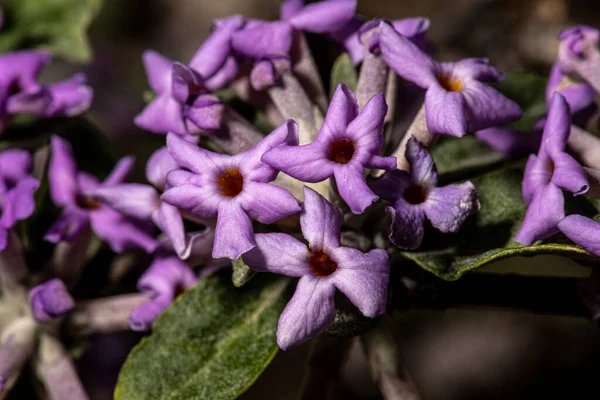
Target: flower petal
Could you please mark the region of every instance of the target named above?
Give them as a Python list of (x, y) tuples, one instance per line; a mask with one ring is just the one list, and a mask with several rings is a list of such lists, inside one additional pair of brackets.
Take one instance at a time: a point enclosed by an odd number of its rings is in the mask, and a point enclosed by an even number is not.
[(378, 200), (378, 196), (367, 185), (363, 167), (357, 163), (350, 163), (343, 165), (337, 165), (334, 169), (334, 174), (337, 188), (340, 195), (348, 205), (351, 211), (355, 214), (361, 214), (373, 203)]
[(386, 211), (390, 214), (392, 221), (389, 238), (394, 245), (400, 248), (409, 250), (418, 248), (422, 241), (424, 234), (425, 213), (422, 207), (410, 204), (403, 199), (405, 198), (400, 198), (394, 202), (393, 206), (386, 207)]
[(282, 20), (288, 20), (299, 11), (304, 7), (304, 0), (285, 0), (280, 7), (280, 16)]
[(34, 197), (34, 193), (39, 187), (39, 181), (32, 177), (25, 177), (18, 182), (4, 197), (4, 200), (2, 206), (2, 215), (0, 220), (0, 224), (5, 228), (9, 228), (13, 227), (16, 221), (25, 219), (32, 215), (35, 209), (36, 203)]
[(165, 311), (171, 303), (173, 299), (168, 296), (164, 295), (163, 296), (159, 296), (132, 310), (129, 320), (129, 324), (132, 331), (139, 332), (144, 332), (150, 330), (153, 323), (163, 311)]
[(254, 59), (258, 59), (272, 54), (287, 55), (291, 50), (293, 27), (286, 21), (264, 22), (255, 22), (251, 27), (247, 27), (232, 34), (232, 45), (235, 50), (241, 54)]
[(378, 155), (383, 145), (383, 127), (384, 121), (388, 108), (383, 93), (378, 93), (371, 98), (357, 117), (351, 121), (346, 130), (347, 137), (356, 142), (357, 152), (365, 152), (370, 155)]
[(600, 224), (586, 217), (579, 215), (570, 215), (562, 219), (558, 224), (559, 230), (571, 240), (591, 253), (600, 256)]
[(532, 200), (535, 193), (538, 189), (548, 184), (552, 178), (552, 172), (549, 168), (549, 160), (546, 158), (542, 159), (532, 154), (529, 157), (525, 168), (522, 185), (522, 193), (525, 203), (529, 205)]
[(556, 185), (549, 183), (535, 192), (520, 229), (515, 236), (515, 241), (527, 246), (532, 245), (535, 241), (547, 238), (558, 232), (558, 224), (560, 220), (564, 218), (564, 199), (562, 191)]
[(242, 194), (241, 205), (249, 216), (258, 221), (264, 224), (271, 224), (285, 217), (301, 211), (301, 208), (295, 197), (282, 187), (266, 183), (256, 182), (248, 182), (244, 187)]
[(32, 159), (31, 155), (28, 151), (20, 149), (8, 149), (0, 153), (0, 174), (3, 179), (7, 179), (13, 184), (30, 173), (32, 168)]
[(167, 146), (171, 155), (180, 166), (190, 170), (197, 174), (203, 175), (209, 171), (214, 171), (222, 168), (226, 160), (230, 157), (221, 154), (213, 153), (185, 140), (177, 135), (170, 133), (167, 136)]
[(270, 272), (292, 277), (299, 277), (312, 273), (308, 263), (309, 251), (306, 245), (298, 240), (289, 235), (282, 233), (272, 233), (268, 234), (255, 234), (256, 247), (245, 253), (242, 257), (245, 263), (257, 272)]
[(130, 216), (141, 219), (150, 219), (154, 211), (160, 204), (160, 198), (155, 188), (149, 185), (132, 183), (128, 184), (120, 184), (109, 186), (101, 186), (88, 193), (90, 197), (101, 202), (118, 211)]
[(162, 94), (149, 103), (140, 114), (135, 117), (134, 122), (138, 127), (151, 132), (159, 134), (164, 134), (171, 132), (182, 135), (187, 133), (183, 120), (182, 113), (182, 105), (166, 94)]
[(157, 246), (157, 242), (152, 235), (153, 228), (152, 224), (145, 223), (142, 221), (133, 219), (122, 214), (107, 207), (102, 207), (101, 209), (91, 212), (90, 216), (92, 228), (97, 235), (109, 244), (112, 250), (117, 253), (121, 253), (128, 248), (141, 248), (148, 253), (154, 252)]
[(142, 54), (142, 59), (150, 86), (155, 93), (162, 94), (171, 90), (171, 75), (172, 61), (153, 50), (147, 50)]
[(437, 186), (438, 177), (434, 161), (427, 149), (415, 138), (411, 137), (407, 143), (405, 154), (410, 166), (410, 177), (411, 183), (420, 185), (425, 188)]
[(567, 142), (571, 129), (571, 116), (569, 106), (564, 97), (560, 93), (555, 92), (549, 105), (547, 119), (542, 138), (542, 144), (540, 150), (540, 154), (543, 150), (552, 156), (565, 150)]
[(326, 250), (339, 247), (340, 230), (343, 221), (343, 217), (340, 210), (315, 191), (306, 187), (304, 189), (304, 200), (303, 209), (300, 215), (300, 222), (301, 228), (304, 238), (308, 241), (310, 248), (314, 251)]
[(409, 174), (407, 171), (399, 170), (393, 170), (387, 172), (379, 178), (370, 181), (369, 186), (375, 194), (387, 201), (393, 202), (402, 197), (404, 190), (410, 186), (411, 182)]
[(465, 88), (461, 93), (464, 97), (468, 113), (468, 128), (469, 132), (474, 132), (478, 130), (500, 125), (518, 120), (521, 116), (522, 112), (518, 104), (503, 95), (495, 89), (481, 82), (473, 81), (468, 83)]
[(57, 206), (64, 206), (75, 201), (75, 196), (77, 189), (76, 177), (77, 173), (77, 167), (72, 152), (71, 145), (64, 139), (58, 136), (53, 136), (51, 140), (51, 147), (52, 155), (50, 160), (48, 176), (50, 189), (50, 194), (53, 201)]
[(274, 148), (268, 151), (262, 156), (261, 160), (274, 168), (302, 181), (315, 183), (322, 181), (333, 175), (334, 163), (326, 157), (326, 148), (322, 143), (314, 142), (310, 144), (301, 146), (282, 146)]
[(296, 29), (317, 33), (328, 33), (337, 31), (345, 26), (345, 24), (352, 19), (356, 11), (357, 0), (329, 0), (306, 5), (295, 13), (288, 20), (291, 25)]
[(57, 243), (62, 241), (72, 242), (85, 228), (89, 226), (89, 215), (73, 208), (65, 208), (58, 218), (44, 236), (44, 240), (48, 241), (52, 243)]
[(347, 126), (358, 116), (358, 103), (355, 95), (345, 84), (339, 84), (334, 93), (325, 117), (322, 128), (320, 129), (317, 140), (322, 141), (328, 141), (334, 138), (346, 138)]
[(332, 252), (331, 257), (338, 264), (338, 269), (331, 276), (331, 282), (366, 316), (371, 318), (379, 316), (385, 313), (387, 300), (390, 268), (388, 252), (379, 248), (366, 253), (353, 248), (340, 247)]
[(483, 82), (498, 82), (504, 79), (506, 75), (498, 70), (494, 67), (488, 64), (488, 59), (484, 58), (466, 58), (453, 63), (453, 76), (475, 80)]
[(254, 234), (250, 218), (239, 204), (235, 201), (224, 201), (219, 205), (217, 223), (215, 230), (215, 237), (213, 249), (213, 258), (225, 258), (236, 259), (256, 246)]
[(463, 223), (469, 216), (478, 211), (480, 207), (475, 186), (470, 182), (464, 182), (464, 183), (435, 188), (430, 191), (427, 199), (423, 206), (426, 215), (434, 227), (443, 232), (457, 232)]
[(462, 137), (466, 134), (468, 129), (465, 105), (465, 99), (462, 92), (449, 92), (442, 88), (437, 81), (430, 86), (425, 95), (426, 118), (428, 130), (433, 134), (447, 134), (458, 137)]
[(77, 74), (69, 79), (46, 86), (51, 93), (51, 104), (45, 111), (45, 116), (49, 117), (62, 116), (66, 116), (70, 117), (78, 115), (86, 111), (91, 105), (93, 97), (93, 91), (89, 86), (85, 85), (86, 79), (85, 74)]
[(568, 190), (576, 196), (587, 193), (590, 187), (587, 176), (581, 165), (569, 154), (562, 152), (553, 156), (554, 167), (554, 171), (552, 175), (552, 182), (561, 189)]
[(306, 275), (299, 280), (296, 290), (292, 298), (283, 311), (278, 324), (277, 337), (277, 343), (282, 350), (287, 350), (300, 344), (323, 332), (335, 319), (335, 307), (334, 302), (335, 286), (327, 280), (319, 278), (313, 275)]
[(225, 198), (209, 189), (203, 188), (190, 184), (185, 184), (173, 187), (162, 194), (160, 199), (172, 205), (189, 211), (194, 214), (204, 218), (211, 218), (216, 215), (220, 204)]
[(104, 185), (114, 185), (119, 184), (125, 181), (133, 169), (135, 160), (134, 156), (127, 156), (120, 159), (115, 166), (106, 179), (101, 183)]
[(150, 157), (146, 165), (146, 179), (155, 186), (158, 190), (164, 190), (166, 184), (167, 174), (171, 171), (178, 169), (179, 165), (170, 154), (167, 147), (165, 145), (153, 153)]
[(434, 72), (435, 64), (433, 60), (408, 39), (399, 34), (393, 27), (386, 23), (382, 23), (380, 29), (380, 45), (383, 57), (390, 68), (403, 78), (414, 83), (423, 88), (428, 88), (432, 83), (437, 82)]

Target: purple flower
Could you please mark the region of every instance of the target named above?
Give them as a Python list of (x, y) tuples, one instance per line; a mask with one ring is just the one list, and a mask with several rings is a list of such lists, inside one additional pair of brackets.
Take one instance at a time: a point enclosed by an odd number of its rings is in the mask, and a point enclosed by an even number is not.
[(233, 49), (243, 55), (256, 60), (273, 55), (289, 55), (292, 46), (294, 30), (305, 31), (319, 34), (336, 32), (343, 28), (354, 16), (356, 8), (356, 0), (328, 0), (306, 5), (296, 0), (285, 1), (282, 7), (282, 20), (271, 22), (252, 20), (248, 21), (244, 27), (232, 34), (232, 45)]
[(163, 134), (171, 132), (181, 135), (192, 134), (198, 134), (204, 130), (216, 130), (220, 128), (224, 105), (217, 97), (207, 92), (201, 77), (191, 69), (179, 63), (175, 63), (153, 51), (146, 51), (143, 56), (144, 64), (150, 85), (157, 96), (135, 119), (135, 124), (140, 127), (151, 132)]
[(299, 217), (304, 238), (308, 241), (307, 245), (285, 233), (256, 234), (256, 247), (249, 252), (243, 255), (243, 260), (253, 269), (260, 272), (271, 272), (300, 278), (294, 295), (282, 313), (278, 324), (277, 341), (279, 347), (285, 350), (295, 346), (321, 333), (333, 322), (335, 315), (334, 295), (337, 288), (366, 316), (372, 318), (385, 314), (389, 279), (389, 258), (386, 251), (379, 249), (372, 250), (366, 254), (354, 248), (340, 246), (340, 230), (343, 219), (341, 211), (311, 189), (304, 188), (304, 207)]
[(39, 186), (39, 182), (30, 175), (32, 163), (31, 156), (28, 151), (17, 149), (11, 149), (0, 153), (0, 208), (1, 212), (0, 221), (0, 251), (4, 250), (7, 244), (8, 234), (8, 230), (12, 228), (18, 220), (23, 220), (29, 217), (33, 214), (35, 207), (35, 200), (33, 195)]
[(396, 168), (396, 157), (383, 157), (379, 156), (383, 143), (382, 128), (387, 109), (383, 93), (373, 96), (359, 114), (356, 96), (345, 85), (340, 84), (334, 94), (322, 127), (315, 141), (307, 145), (299, 146), (283, 146), (271, 149), (261, 158), (265, 163), (295, 178), (305, 182), (320, 182), (334, 175), (339, 193), (355, 214), (363, 213), (378, 198), (366, 184), (364, 169), (369, 168), (392, 170)]
[(558, 229), (571, 240), (575, 243), (591, 253), (600, 256), (600, 224), (589, 218), (579, 215), (569, 215), (558, 222)]
[(534, 126), (530, 132), (523, 132), (504, 127), (494, 127), (480, 130), (475, 133), (476, 138), (507, 158), (512, 158), (527, 155), (536, 152), (540, 144), (543, 130), (546, 120), (542, 117)]
[(127, 157), (120, 160), (107, 178), (102, 183), (96, 178), (87, 173), (78, 171), (72, 152), (70, 144), (64, 139), (53, 135), (51, 143), (52, 155), (49, 166), (49, 174), (50, 194), (53, 201), (56, 205), (63, 208), (63, 212), (45, 235), (45, 239), (53, 243), (61, 241), (71, 241), (91, 225), (95, 233), (109, 244), (114, 251), (119, 253), (130, 247), (139, 247), (150, 253), (156, 248), (156, 241), (151, 235), (151, 227), (146, 223), (124, 215), (92, 199), (91, 195), (96, 189), (122, 183), (133, 167), (133, 157)]
[(170, 133), (167, 137), (167, 144), (170, 152), (179, 165), (189, 171), (180, 170), (170, 172), (167, 177), (169, 183), (172, 187), (161, 196), (162, 200), (204, 218), (217, 218), (213, 251), (213, 258), (227, 257), (235, 260), (242, 254), (255, 246), (251, 218), (268, 225), (301, 210), (297, 201), (287, 190), (267, 183), (274, 180), (279, 171), (260, 161), (262, 155), (270, 149), (285, 143), (298, 144), (298, 128), (295, 122), (288, 120), (282, 124), (250, 150), (231, 156), (209, 152)]
[(528, 160), (525, 170), (522, 189), (524, 201), (529, 206), (522, 225), (515, 238), (516, 241), (525, 245), (531, 245), (534, 241), (546, 238), (558, 232), (557, 224), (564, 216), (564, 199), (561, 189), (569, 191), (576, 195), (585, 194), (589, 189), (589, 184), (584, 170), (574, 158), (565, 152), (567, 142), (571, 127), (569, 107), (564, 97), (560, 93), (555, 93), (552, 98), (546, 123), (542, 137), (542, 142), (537, 156), (531, 155)]
[(71, 117), (81, 114), (89, 108), (91, 104), (93, 96), (93, 91), (89, 86), (85, 85), (86, 79), (85, 74), (77, 74), (67, 80), (52, 84), (46, 85), (51, 97), (51, 102), (44, 111), (44, 116), (49, 117), (64, 116)]
[(433, 60), (413, 43), (387, 24), (382, 22), (380, 29), (380, 44), (383, 56), (390, 68), (403, 78), (423, 88), (427, 89), (425, 99), (426, 120), (429, 131), (433, 134), (448, 134), (461, 137), (467, 133), (510, 122), (520, 118), (521, 110), (517, 104), (482, 82), (497, 82), (503, 79), (504, 75), (489, 65), (487, 59), (466, 59), (451, 63), (439, 63)]
[(75, 306), (75, 302), (69, 293), (67, 288), (63, 282), (59, 279), (52, 279), (34, 287), (30, 290), (29, 295), (30, 302), (33, 315), (36, 320), (42, 322), (46, 322), (64, 315), (72, 310)]
[(146, 178), (155, 186), (135, 183), (125, 183), (108, 186), (102, 186), (90, 192), (90, 197), (126, 215), (143, 220), (151, 221), (162, 231), (167, 235), (174, 249), (179, 256), (184, 259), (188, 257), (191, 249), (185, 232), (183, 219), (177, 207), (162, 201), (159, 193), (165, 189), (167, 173), (180, 167), (170, 155), (167, 148), (163, 147), (155, 152), (150, 158), (147, 164)]
[(198, 278), (190, 267), (176, 256), (171, 254), (163, 254), (156, 257), (150, 267), (140, 278), (138, 282), (138, 290), (149, 297), (150, 301), (138, 307), (132, 311), (130, 318), (130, 326), (133, 331), (148, 331), (154, 321), (172, 302), (180, 293), (191, 288), (196, 283)]
[[(331, 38), (342, 45), (349, 54), (354, 64), (356, 65), (363, 61), (365, 53), (365, 46), (371, 51), (379, 51), (379, 25), (384, 20), (378, 19), (369, 21), (359, 16), (355, 16), (339, 30), (330, 34)], [(396, 31), (413, 42), (422, 50), (428, 52), (431, 47), (426, 36), (426, 32), (429, 26), (429, 20), (425, 18), (416, 17), (397, 20), (390, 22)], [(371, 36), (372, 32), (376, 34), (376, 37)], [(371, 39), (374, 39), (371, 44)]]
[(575, 26), (564, 31), (559, 34), (559, 38), (561, 41), (557, 63), (562, 72), (567, 74), (576, 73), (582, 77), (597, 90), (600, 86), (600, 77), (597, 71), (600, 64), (600, 53), (598, 50), (598, 44), (600, 41), (600, 31), (594, 28), (587, 26)]
[(414, 138), (410, 138), (407, 144), (406, 153), (406, 158), (410, 165), (410, 172), (402, 170), (389, 171), (380, 178), (370, 183), (372, 190), (384, 199), (393, 204), (385, 209), (390, 213), (392, 220), (390, 239), (397, 247), (408, 249), (417, 249), (423, 240), (425, 219), (428, 219), (435, 228), (443, 232), (457, 232), (467, 217), (478, 211), (480, 206), (475, 186), (469, 181), (459, 184), (437, 187), (438, 176), (433, 159), (424, 147)]

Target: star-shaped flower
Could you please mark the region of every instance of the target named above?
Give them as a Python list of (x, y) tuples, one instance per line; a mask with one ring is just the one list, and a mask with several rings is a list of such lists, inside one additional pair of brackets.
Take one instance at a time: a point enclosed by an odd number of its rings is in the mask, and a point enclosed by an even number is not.
[(396, 168), (396, 157), (379, 157), (383, 143), (383, 124), (387, 109), (383, 93), (373, 96), (359, 114), (355, 94), (341, 83), (335, 91), (322, 127), (315, 141), (307, 145), (299, 146), (281, 146), (266, 152), (262, 159), (267, 164), (295, 178), (305, 182), (319, 182), (333, 176), (340, 194), (353, 213), (360, 214), (379, 198), (366, 185), (365, 168), (392, 170)]
[(505, 75), (488, 65), (487, 59), (466, 59), (451, 63), (438, 63), (423, 52), (412, 42), (400, 34), (388, 24), (381, 23), (379, 39), (383, 56), (390, 68), (403, 78), (427, 90), (425, 98), (425, 112), (428, 130), (433, 134), (448, 134), (461, 137), (467, 133), (510, 122), (520, 118), (521, 110), (517, 104), (483, 82), (497, 82), (503, 79)]
[(525, 170), (522, 189), (524, 201), (529, 206), (522, 225), (515, 237), (516, 241), (525, 245), (530, 245), (537, 240), (544, 239), (558, 232), (557, 224), (564, 216), (564, 198), (561, 189), (572, 192), (575, 196), (585, 194), (589, 189), (588, 179), (581, 165), (570, 155), (565, 152), (567, 142), (571, 128), (569, 106), (564, 97), (559, 93), (555, 93), (551, 101), (547, 120), (542, 137), (542, 142), (537, 155), (530, 155)]
[(213, 251), (213, 258), (227, 257), (235, 260), (242, 254), (255, 246), (251, 218), (265, 224), (272, 223), (301, 210), (296, 200), (286, 189), (268, 183), (275, 179), (278, 171), (260, 160), (262, 156), (268, 150), (286, 143), (291, 144), (298, 144), (298, 128), (295, 122), (289, 120), (282, 124), (250, 150), (230, 156), (211, 152), (186, 141), (173, 134), (167, 135), (167, 145), (171, 154), (180, 166), (189, 171), (179, 170), (170, 172), (167, 177), (169, 183), (172, 187), (160, 197), (166, 202), (204, 218), (217, 218)]
[(308, 245), (286, 234), (280, 233), (256, 234), (256, 248), (243, 255), (243, 260), (253, 269), (260, 272), (270, 272), (300, 278), (294, 295), (282, 313), (278, 324), (277, 341), (279, 347), (285, 350), (304, 342), (321, 333), (334, 321), (335, 315), (334, 295), (337, 288), (367, 317), (376, 317), (385, 314), (389, 279), (389, 258), (386, 251), (378, 249), (365, 253), (353, 248), (340, 246), (340, 230), (343, 219), (341, 211), (311, 189), (305, 188), (303, 209), (300, 215), (300, 223), (303, 236), (308, 241)]

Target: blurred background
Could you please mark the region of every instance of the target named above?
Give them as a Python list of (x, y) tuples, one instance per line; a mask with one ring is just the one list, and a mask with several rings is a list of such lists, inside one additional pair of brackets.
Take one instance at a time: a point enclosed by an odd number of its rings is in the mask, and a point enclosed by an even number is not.
[[(584, 317), (560, 317), (501, 309), (463, 308), (458, 309), (397, 313), (394, 317), (394, 333), (406, 359), (406, 363), (424, 399), (576, 399), (599, 398), (596, 382), (600, 373), (600, 346), (597, 326)], [(164, 137), (143, 132), (134, 126), (133, 118), (144, 106), (142, 95), (148, 88), (140, 54), (146, 49), (153, 48), (172, 59), (187, 62), (208, 34), (211, 20), (235, 13), (265, 19), (277, 19), (280, 0), (104, 0), (103, 9), (91, 28), (91, 39), (95, 54), (94, 61), (86, 66), (55, 63), (51, 74), (66, 76), (73, 71), (84, 69), (96, 96), (89, 116), (111, 140), (116, 155), (135, 154), (138, 158), (137, 180), (143, 180), (144, 161), (152, 151), (164, 143)], [(431, 19), (429, 36), (438, 47), (438, 59), (446, 61), (467, 57), (488, 57), (492, 64), (505, 72), (532, 70), (546, 75), (557, 51), (556, 36), (560, 30), (574, 24), (600, 25), (600, 0), (358, 0), (358, 12), (369, 18), (382, 17), (393, 19), (412, 16), (425, 16)], [(90, 349), (80, 361), (86, 384), (94, 399), (110, 399), (118, 370), (128, 350), (139, 339), (135, 334), (95, 337)], [(292, 351), (279, 354), (270, 368), (242, 398), (247, 399), (294, 399), (300, 386), (308, 349), (306, 345)], [(337, 392), (338, 399), (378, 399), (380, 395), (371, 380), (360, 346), (354, 345)], [(506, 261), (513, 266), (534, 266), (547, 263), (548, 258)], [(585, 276), (588, 272), (578, 270), (572, 277)]]

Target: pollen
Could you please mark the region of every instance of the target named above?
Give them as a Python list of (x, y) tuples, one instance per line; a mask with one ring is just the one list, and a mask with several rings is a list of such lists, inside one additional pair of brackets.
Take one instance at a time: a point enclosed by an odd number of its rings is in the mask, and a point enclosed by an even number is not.
[(427, 197), (427, 193), (425, 189), (422, 185), (413, 185), (404, 190), (403, 195), (404, 199), (410, 204), (417, 205), (415, 204), (420, 204), (426, 201)]
[(325, 252), (321, 251), (312, 251), (309, 260), (309, 264), (313, 272), (316, 276), (321, 278), (326, 277), (334, 273), (337, 269), (337, 265)]
[(454, 78), (449, 75), (437, 75), (437, 79), (441, 86), (448, 91), (453, 92), (461, 92), (464, 88), (463, 82), (459, 79)]
[(354, 142), (348, 139), (344, 138), (340, 138), (333, 141), (330, 146), (328, 154), (328, 159), (337, 163), (342, 164), (346, 164), (350, 162), (356, 150), (356, 146)]
[(244, 183), (244, 179), (242, 173), (237, 169), (228, 169), (224, 170), (226, 171), (217, 179), (217, 183), (221, 190), (221, 194), (224, 196), (233, 198), (240, 194), (243, 188)]

